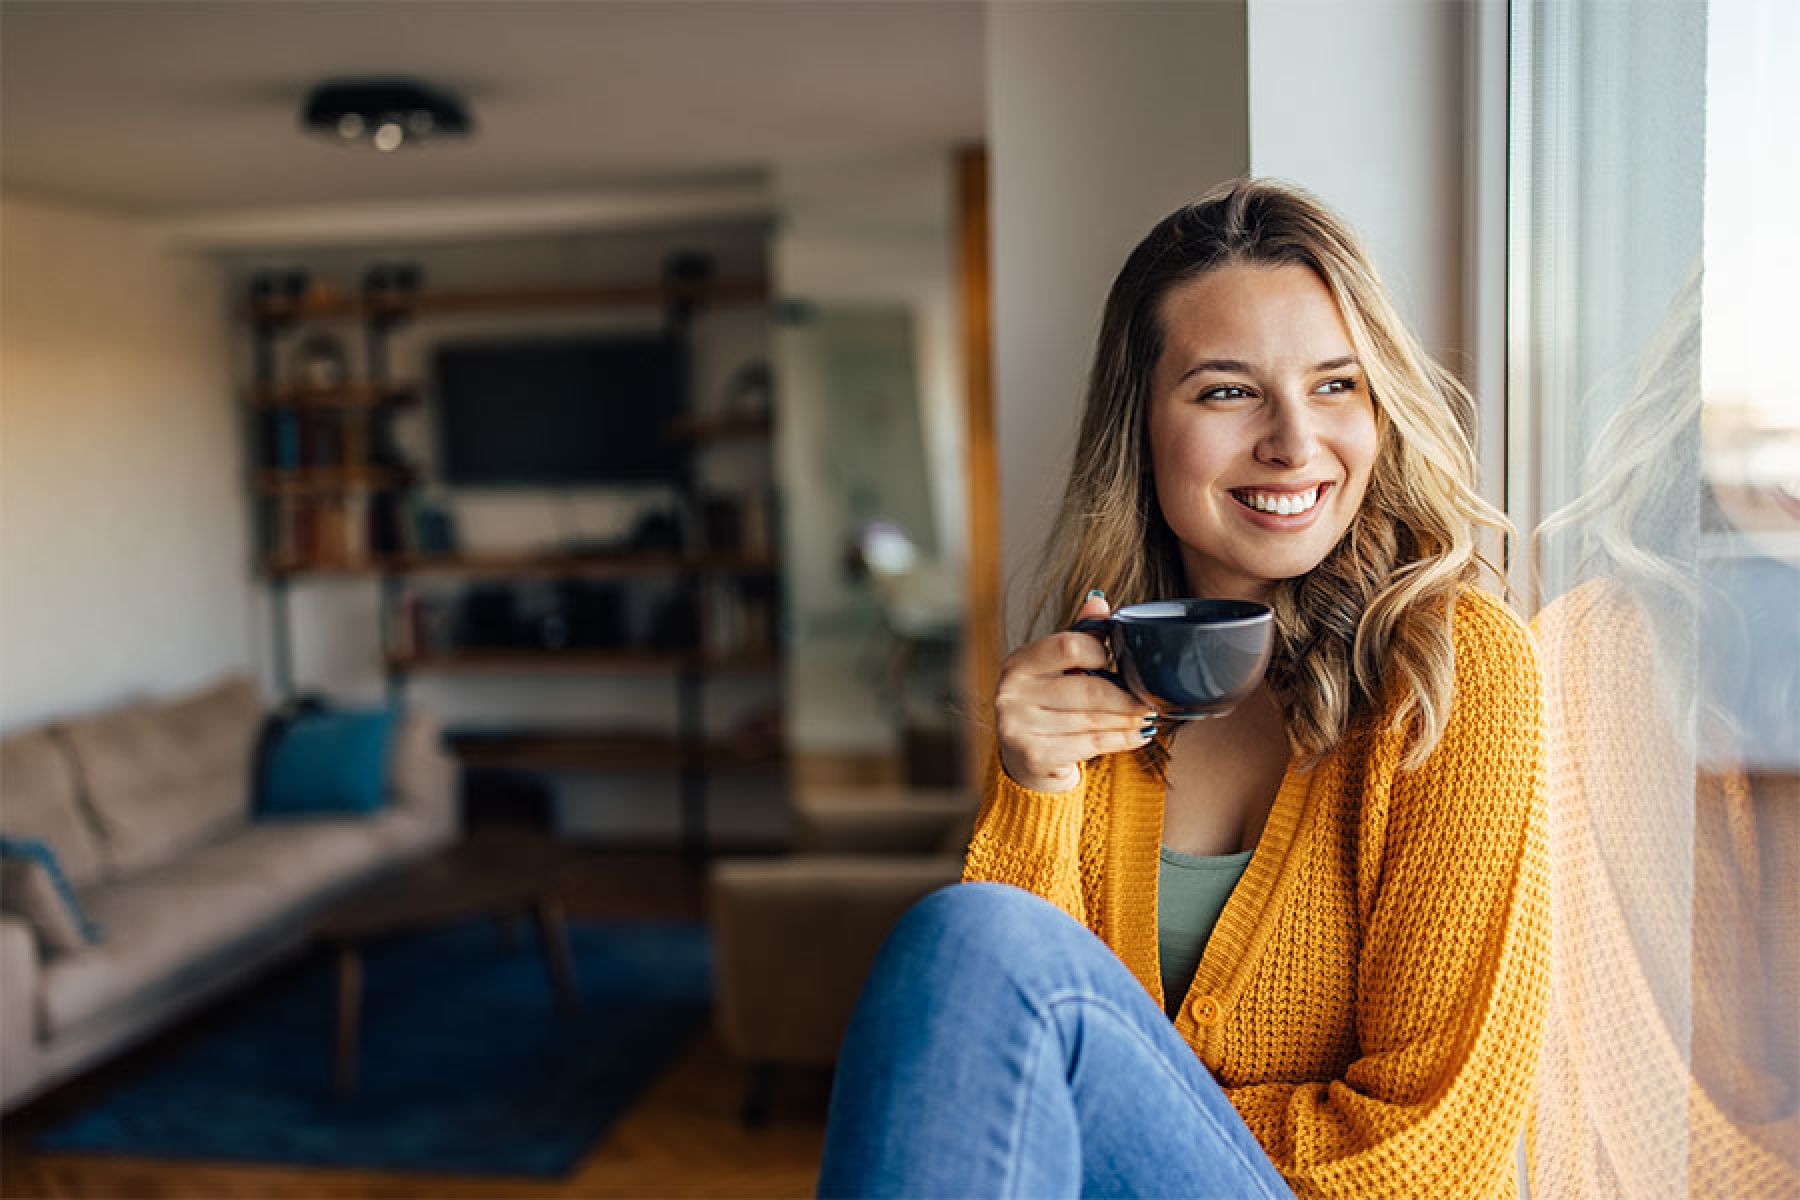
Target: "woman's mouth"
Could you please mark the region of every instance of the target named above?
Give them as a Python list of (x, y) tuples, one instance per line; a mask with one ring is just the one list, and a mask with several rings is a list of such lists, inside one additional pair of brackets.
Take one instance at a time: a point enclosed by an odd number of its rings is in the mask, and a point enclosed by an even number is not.
[(1318, 484), (1301, 491), (1269, 491), (1247, 488), (1231, 489), (1230, 493), (1237, 502), (1257, 512), (1277, 516), (1294, 516), (1306, 514), (1315, 507), (1324, 491), (1329, 488), (1330, 484)]

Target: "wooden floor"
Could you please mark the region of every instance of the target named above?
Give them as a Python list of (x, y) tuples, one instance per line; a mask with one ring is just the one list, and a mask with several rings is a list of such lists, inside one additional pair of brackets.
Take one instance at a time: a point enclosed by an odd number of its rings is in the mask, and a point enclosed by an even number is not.
[[(313, 1197), (776, 1197), (812, 1195), (822, 1141), (829, 1080), (819, 1075), (784, 1076), (771, 1121), (757, 1129), (746, 1128), (737, 1118), (748, 1075), (710, 1032), (705, 1033), (566, 1179), (552, 1180), (159, 1161), (86, 1155), (33, 1153), (23, 1146), (35, 1130), (80, 1107), (86, 1099), (164, 1056), (199, 1026), (198, 1021), (8, 1116), (0, 1143), (0, 1194), (5, 1197), (286, 1198)], [(567, 896), (570, 915), (699, 918), (704, 911), (703, 875), (672, 854), (591, 851)]]

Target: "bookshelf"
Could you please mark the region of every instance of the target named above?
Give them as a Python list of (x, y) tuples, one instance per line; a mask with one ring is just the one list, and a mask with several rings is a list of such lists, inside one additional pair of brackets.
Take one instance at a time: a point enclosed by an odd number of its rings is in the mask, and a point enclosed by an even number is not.
[[(544, 673), (632, 680), (669, 677), (676, 684), (676, 713), (664, 728), (547, 729), (521, 722), (447, 731), (446, 742), (465, 767), (550, 772), (602, 770), (672, 773), (678, 781), (682, 843), (694, 855), (706, 854), (705, 803), (708, 778), (719, 769), (780, 769), (786, 762), (779, 725), (729, 737), (706, 733), (706, 693), (713, 679), (781, 676), (780, 577), (772, 478), (765, 500), (728, 514), (732, 538), (694, 535), (707, 525), (697, 463), (714, 445), (771, 442), (775, 427), (772, 411), (693, 414), (671, 420), (665, 438), (681, 448), (680, 505), (688, 514), (679, 546), (464, 552), (450, 548), (422, 524), (421, 490), (430, 480), (399, 450), (393, 419), (421, 402), (425, 390), (416, 382), (388, 377), (388, 339), (400, 325), (436, 316), (504, 315), (584, 309), (659, 308), (686, 353), (689, 317), (703, 304), (766, 304), (769, 289), (763, 279), (670, 279), (627, 286), (338, 292), (318, 286), (283, 294), (256, 287), (241, 312), (254, 340), (254, 372), (245, 403), (254, 446), (248, 489), (256, 514), (257, 571), (271, 595), (276, 682), (284, 693), (293, 692), (291, 589), (316, 578), (367, 580), (381, 589), (381, 668), (393, 701), (403, 701), (410, 680), (424, 674), (453, 678)], [(575, 635), (528, 646), (474, 642), (441, 600), (446, 589), (530, 587), (556, 589), (631, 587), (657, 585), (691, 618), (645, 645)], [(326, 380), (285, 381), (276, 370), (286, 344), (325, 323), (361, 323), (363, 369)]]

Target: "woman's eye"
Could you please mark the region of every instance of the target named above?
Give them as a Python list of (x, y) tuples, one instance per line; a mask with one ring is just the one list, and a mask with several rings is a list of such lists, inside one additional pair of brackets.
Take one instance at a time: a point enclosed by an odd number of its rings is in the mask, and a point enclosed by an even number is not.
[(1339, 378), (1326, 381), (1315, 390), (1320, 393), (1331, 394), (1351, 393), (1357, 390), (1360, 381), (1354, 378)]
[(1249, 390), (1239, 385), (1222, 385), (1205, 389), (1198, 398), (1203, 401), (1227, 401), (1248, 398), (1251, 394)]

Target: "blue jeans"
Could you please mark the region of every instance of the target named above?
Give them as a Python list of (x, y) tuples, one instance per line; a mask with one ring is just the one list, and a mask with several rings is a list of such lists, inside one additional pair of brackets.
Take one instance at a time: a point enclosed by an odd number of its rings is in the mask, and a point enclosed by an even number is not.
[(942, 889), (912, 907), (888, 938), (859, 1000), (839, 1060), (819, 1185), (820, 1196), (845, 1197), (1291, 1197), (1290, 1191), (1217, 1084), (1139, 982), (1095, 935), (1055, 907), (1023, 890), (994, 884), (961, 884)]

